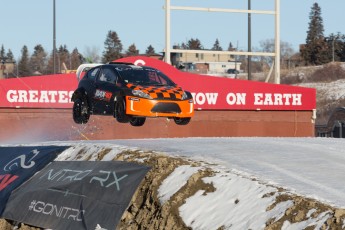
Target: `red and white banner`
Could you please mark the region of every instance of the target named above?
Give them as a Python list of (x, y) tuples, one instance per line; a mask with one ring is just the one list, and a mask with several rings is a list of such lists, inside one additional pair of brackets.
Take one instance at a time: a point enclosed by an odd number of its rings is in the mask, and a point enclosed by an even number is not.
[[(316, 89), (285, 85), (281, 85), (259, 82), (201, 75), (180, 71), (164, 62), (152, 58), (138, 56), (125, 58), (117, 60), (123, 62), (130, 62), (139, 65), (151, 66), (160, 70), (167, 75), (176, 83), (186, 90), (191, 92), (193, 96), (195, 105), (195, 109), (210, 110), (311, 110), (316, 108)], [(15, 107), (30, 108), (72, 108), (71, 97), (73, 92), (77, 87), (78, 82), (75, 74), (60, 74), (58, 75), (53, 75), (0, 80), (0, 107), (4, 107), (11, 108)]]
[(0, 107), (14, 108), (12, 107), (21, 108), (71, 108), (72, 106), (71, 97), (78, 84), (77, 79), (75, 74), (58, 74), (56, 75), (52, 75), (28, 77), (8, 79), (0, 80)]

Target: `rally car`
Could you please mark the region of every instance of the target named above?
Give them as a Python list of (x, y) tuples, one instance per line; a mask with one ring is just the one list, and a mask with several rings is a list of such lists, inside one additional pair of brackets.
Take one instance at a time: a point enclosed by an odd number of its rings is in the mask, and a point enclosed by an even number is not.
[(173, 119), (177, 125), (185, 125), (189, 123), (194, 114), (194, 108), (193, 99), (191, 93), (184, 90), (173, 82), (170, 78), (158, 70), (154, 68), (142, 66), (136, 66), (130, 63), (120, 63), (112, 62), (110, 63), (96, 66), (87, 71), (84, 76), (79, 82), (78, 87), (74, 92), (71, 99), (74, 103), (73, 108), (73, 118), (76, 123), (81, 124), (87, 123), (91, 115), (112, 115), (119, 123), (129, 123), (133, 126), (142, 126), (145, 122), (147, 117), (165, 117)]

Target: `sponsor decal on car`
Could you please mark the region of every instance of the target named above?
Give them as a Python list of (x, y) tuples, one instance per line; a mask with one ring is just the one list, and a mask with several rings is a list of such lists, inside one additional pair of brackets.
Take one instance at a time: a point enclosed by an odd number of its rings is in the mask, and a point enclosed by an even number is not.
[(94, 98), (100, 100), (109, 102), (112, 96), (112, 92), (104, 91), (97, 89), (95, 93), (95, 94)]

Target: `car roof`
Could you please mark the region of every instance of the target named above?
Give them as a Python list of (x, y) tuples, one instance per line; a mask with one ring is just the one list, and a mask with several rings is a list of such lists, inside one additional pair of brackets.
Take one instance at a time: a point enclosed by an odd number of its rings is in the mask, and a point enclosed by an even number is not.
[(79, 82), (81, 78), (81, 74), (84, 69), (89, 68), (87, 71), (91, 71), (97, 67), (108, 66), (119, 67), (125, 69), (129, 69), (127, 68), (133, 69), (154, 70), (160, 72), (159, 70), (151, 67), (145, 66), (139, 66), (132, 64), (134, 63), (122, 62), (110, 62), (105, 64), (97, 63), (93, 63), (83, 64), (79, 66), (77, 73), (77, 78)]
[(103, 65), (104, 66), (108, 65), (112, 66), (125, 68), (140, 69), (141, 69), (155, 70), (160, 71), (156, 69), (151, 67), (146, 66), (142, 66), (134, 65), (133, 63), (123, 62), (111, 62)]

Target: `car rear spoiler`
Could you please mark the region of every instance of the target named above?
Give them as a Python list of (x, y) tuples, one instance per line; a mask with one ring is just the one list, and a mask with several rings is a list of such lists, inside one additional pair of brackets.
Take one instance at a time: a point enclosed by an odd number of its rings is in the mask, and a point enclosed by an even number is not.
[(127, 62), (119, 62), (113, 61), (108, 63), (109, 64), (117, 64), (130, 65), (135, 65), (133, 63)]
[(103, 64), (99, 63), (88, 63), (86, 64), (82, 64), (77, 68), (76, 75), (78, 82), (80, 81), (81, 77), (81, 75), (82, 73), (87, 71), (92, 68)]

